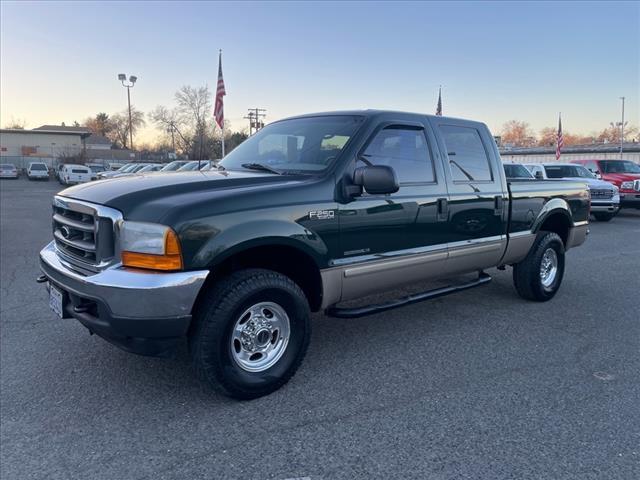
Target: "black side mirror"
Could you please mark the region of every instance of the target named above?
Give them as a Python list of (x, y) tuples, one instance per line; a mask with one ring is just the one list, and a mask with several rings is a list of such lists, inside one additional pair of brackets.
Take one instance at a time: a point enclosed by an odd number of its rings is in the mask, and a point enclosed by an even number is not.
[(361, 167), (355, 170), (353, 180), (354, 184), (363, 187), (367, 193), (376, 195), (396, 193), (399, 189), (399, 185), (395, 172), (392, 167), (381, 165), (375, 165), (371, 166)]
[(538, 169), (535, 173), (535, 178), (540, 180), (544, 179), (543, 173), (539, 170)]

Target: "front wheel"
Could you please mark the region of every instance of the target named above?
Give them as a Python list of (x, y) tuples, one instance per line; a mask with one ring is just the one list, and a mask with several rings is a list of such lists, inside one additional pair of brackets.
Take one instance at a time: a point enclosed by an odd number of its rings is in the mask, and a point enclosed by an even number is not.
[(552, 299), (559, 289), (563, 278), (565, 266), (565, 249), (561, 238), (554, 232), (540, 232), (525, 259), (514, 266), (513, 277), (515, 287), (519, 295), (525, 299), (543, 302)]
[(291, 279), (274, 271), (259, 269), (248, 269), (236, 272), (215, 284), (206, 292), (195, 311), (194, 322), (189, 338), (191, 357), (198, 376), (222, 393), (231, 397), (241, 399), (251, 399), (266, 395), (280, 388), (292, 377), (304, 358), (309, 343), (311, 330), (309, 305), (303, 292)]

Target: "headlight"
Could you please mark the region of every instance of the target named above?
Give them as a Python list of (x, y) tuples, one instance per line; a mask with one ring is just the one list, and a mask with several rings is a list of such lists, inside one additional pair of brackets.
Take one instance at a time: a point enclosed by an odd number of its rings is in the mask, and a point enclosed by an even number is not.
[(621, 183), (621, 189), (632, 189), (634, 184), (634, 182), (632, 181), (626, 181)]
[(127, 221), (123, 221), (120, 225), (120, 241), (121, 259), (124, 266), (157, 270), (179, 270), (183, 268), (183, 264), (180, 245), (177, 235), (171, 228), (160, 224)]

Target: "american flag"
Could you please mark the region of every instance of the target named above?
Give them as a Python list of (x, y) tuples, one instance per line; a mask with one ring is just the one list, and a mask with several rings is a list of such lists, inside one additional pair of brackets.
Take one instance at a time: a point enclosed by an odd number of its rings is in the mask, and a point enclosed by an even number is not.
[(442, 116), (442, 109), (441, 90), (441, 86), (439, 89), (439, 93), (437, 105), (436, 114), (438, 116)]
[(219, 56), (219, 61), (218, 78), (215, 101), (214, 115), (216, 122), (220, 128), (223, 128), (224, 122), (224, 109), (223, 98), (226, 94), (224, 81), (223, 76), (221, 58), (221, 50)]
[(561, 116), (559, 114), (559, 119), (557, 137), (556, 158), (556, 160), (559, 160), (561, 155), (561, 150), (563, 146), (563, 137), (561, 120)]

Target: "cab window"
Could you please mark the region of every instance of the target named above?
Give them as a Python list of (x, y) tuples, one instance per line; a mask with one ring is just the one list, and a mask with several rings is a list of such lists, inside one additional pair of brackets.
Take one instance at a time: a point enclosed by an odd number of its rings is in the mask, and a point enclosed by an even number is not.
[(400, 184), (419, 183), (430, 183), (435, 182), (435, 177), (432, 159), (423, 129), (404, 126), (389, 126), (378, 132), (368, 145), (359, 160), (374, 165), (385, 165), (393, 168)]
[(438, 125), (447, 150), (449, 165), (453, 180), (455, 182), (492, 181), (493, 177), (491, 170), (487, 153), (478, 130), (471, 127), (464, 127), (453, 125)]

